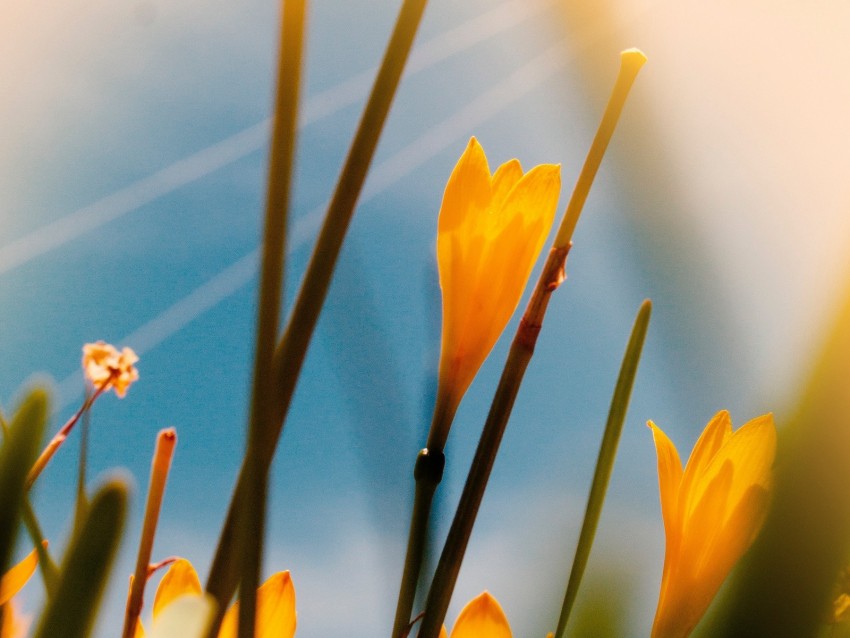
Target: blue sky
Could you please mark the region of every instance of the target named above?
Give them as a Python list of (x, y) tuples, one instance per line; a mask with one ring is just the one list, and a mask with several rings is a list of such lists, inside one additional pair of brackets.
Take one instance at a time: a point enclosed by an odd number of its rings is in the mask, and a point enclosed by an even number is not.
[[(834, 281), (805, 276), (839, 260), (843, 242), (827, 241), (785, 281), (803, 302), (789, 310), (782, 303), (780, 252), (794, 240), (793, 211), (765, 232), (763, 212), (783, 196), (752, 195), (758, 181), (775, 186), (791, 165), (778, 159), (758, 174), (760, 145), (773, 129), (749, 125), (758, 102), (722, 83), (713, 112), (737, 104), (729, 119), (699, 120), (705, 103), (671, 59), (677, 40), (662, 30), (671, 8), (663, 3), (629, 1), (621, 13), (634, 21), (584, 32), (550, 1), (431, 2), (406, 76), (396, 99), (297, 390), (274, 468), (266, 572), (291, 569), (299, 597), (299, 637), (386, 635), (401, 569), (415, 456), (429, 422), (439, 341), (440, 302), (434, 254), (436, 219), (445, 180), (471, 134), (481, 140), (493, 168), (516, 156), (526, 169), (541, 162), (562, 163), (562, 211), (605, 100), (595, 86), (613, 82), (619, 49), (641, 45), (651, 55), (576, 233), (566, 284), (555, 294), (495, 469), (453, 606), (487, 588), (503, 602), (518, 635), (542, 635), (554, 625), (609, 399), (634, 314), (643, 298), (653, 297), (655, 312), (591, 569), (634, 568), (633, 635), (643, 635), (651, 620), (663, 549), (652, 444), (643, 422), (652, 417), (684, 448), (716, 409), (730, 408), (737, 425), (772, 406), (817, 338), (800, 336), (823, 315)], [(155, 432), (173, 424), (180, 437), (154, 556), (186, 555), (205, 573), (242, 453), (256, 291), (255, 258), (262, 202), (277, 9), (268, 3), (137, 2), (121, 8), (102, 1), (77, 0), (39, 17), (18, 5), (20, 32), (7, 41), (3, 70), (17, 90), (0, 109), (9, 129), (0, 160), (0, 301), (4, 310), (0, 395), (7, 407), (32, 371), (55, 378), (58, 426), (80, 399), (79, 355), (82, 343), (102, 339), (139, 350), (141, 379), (122, 402), (107, 396), (93, 410), (91, 475), (124, 468), (136, 485), (131, 522), (98, 635), (113, 635), (132, 562)], [(312, 3), (286, 294), (291, 301), (397, 8), (390, 0)], [(499, 342), (468, 393), (449, 439), (447, 470), (438, 505), (438, 538), (447, 529), (507, 348)], [(77, 439), (59, 454), (39, 483), (36, 504), (49, 536), (60, 539), (69, 525)], [(759, 37), (770, 39), (795, 17), (786, 6)], [(677, 36), (710, 38), (712, 26), (704, 21)], [(819, 237), (845, 229), (832, 216), (818, 226)], [(595, 82), (587, 82), (587, 60), (606, 59)], [(741, 144), (743, 130), (754, 140), (734, 153), (714, 138)], [(842, 203), (841, 189), (830, 189), (820, 202)], [(639, 217), (662, 202), (669, 216)], [(748, 209), (736, 219), (725, 203)], [(726, 55), (753, 53), (727, 44)], [(659, 173), (658, 157), (675, 161)], [(788, 187), (791, 205), (805, 200)]]

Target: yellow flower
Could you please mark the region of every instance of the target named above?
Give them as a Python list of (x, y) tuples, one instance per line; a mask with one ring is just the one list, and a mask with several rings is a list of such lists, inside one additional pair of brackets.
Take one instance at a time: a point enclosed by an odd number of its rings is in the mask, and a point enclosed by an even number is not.
[(688, 636), (705, 612), (727, 575), (758, 534), (768, 507), (776, 445), (776, 431), (771, 413), (755, 418), (733, 433), (729, 413), (721, 410), (708, 424), (696, 444), (684, 470), (675, 447), (667, 436), (652, 422), (647, 423), (652, 430), (657, 454), (661, 506), (666, 538), (666, 548), (660, 595), (652, 632), (652, 638), (676, 638)]
[(21, 638), (25, 635), (29, 625), (28, 618), (22, 617), (18, 612), (12, 599), (23, 587), (35, 571), (38, 561), (37, 551), (33, 550), (21, 561), (4, 574), (0, 582), (0, 607), (2, 607), (2, 622), (0, 626), (0, 638)]
[(125, 346), (120, 352), (113, 346), (102, 341), (94, 343), (84, 344), (83, 349), (82, 365), (85, 377), (95, 389), (103, 388), (104, 392), (112, 387), (118, 397), (123, 398), (128, 387), (140, 377), (134, 365), (139, 359), (133, 350)]
[(453, 170), (446, 187), (439, 216), (437, 246), (440, 284), (443, 298), (443, 325), (439, 381), (439, 392), (453, 412), (517, 306), (529, 276), (554, 219), (560, 188), (560, 166), (548, 164), (536, 166), (524, 174), (519, 161), (515, 159), (501, 165), (492, 176), (481, 144), (473, 137)]
[[(256, 634), (261, 637), (270, 636), (277, 638), (292, 638), (296, 632), (295, 592), (289, 571), (273, 574), (257, 591)], [(198, 598), (202, 596), (202, 588), (196, 572), (188, 560), (178, 559), (171, 566), (161, 580), (156, 592), (153, 607), (154, 622), (162, 616), (164, 611), (174, 603), (188, 596)], [(235, 602), (226, 612), (217, 638), (236, 638), (239, 602)], [(136, 638), (143, 638), (145, 634), (140, 622), (136, 628)]]
[[(508, 621), (498, 601), (486, 591), (467, 603), (459, 615), (451, 633), (451, 638), (511, 638), (512, 634)], [(444, 626), (440, 634), (440, 638), (450, 638), (447, 632)]]

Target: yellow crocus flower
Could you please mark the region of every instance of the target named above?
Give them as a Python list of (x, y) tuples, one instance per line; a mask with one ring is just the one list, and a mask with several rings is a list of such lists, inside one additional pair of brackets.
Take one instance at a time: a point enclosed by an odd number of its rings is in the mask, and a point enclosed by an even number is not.
[[(510, 638), (512, 634), (508, 621), (498, 601), (486, 591), (467, 603), (460, 613), (452, 630), (450, 638)], [(449, 638), (448, 631), (443, 627), (440, 634), (440, 638)]]
[[(296, 632), (295, 590), (288, 571), (275, 573), (259, 587), (257, 593), (256, 632), (258, 636), (273, 636), (277, 638), (292, 638)], [(161, 580), (156, 592), (153, 607), (154, 622), (171, 605), (176, 601), (188, 597), (202, 597), (202, 589), (197, 573), (189, 561), (185, 559), (178, 559), (171, 566)], [(218, 634), (218, 638), (236, 638), (238, 621), (238, 601), (227, 610)], [(145, 633), (140, 623), (137, 623), (135, 638), (143, 638)]]
[[(514, 159), (503, 164), (491, 175), (486, 156), (479, 142), (473, 137), (455, 167), (446, 186), (439, 215), (437, 245), (439, 276), (443, 299), (442, 336), (438, 389), (438, 409), (452, 415), (475, 375), (515, 310), (554, 219), (560, 188), (560, 166), (548, 164), (539, 165), (524, 173), (519, 161)], [(446, 431), (437, 434), (437, 443), (445, 443)]]
[(661, 506), (666, 538), (666, 548), (660, 595), (651, 636), (655, 638), (680, 638), (688, 636), (700, 620), (728, 574), (759, 533), (768, 507), (772, 481), (772, 469), (776, 448), (776, 432), (772, 414), (756, 417), (733, 433), (729, 412), (720, 411), (708, 424), (694, 447), (684, 471), (676, 448), (663, 431), (650, 421), (657, 454)]

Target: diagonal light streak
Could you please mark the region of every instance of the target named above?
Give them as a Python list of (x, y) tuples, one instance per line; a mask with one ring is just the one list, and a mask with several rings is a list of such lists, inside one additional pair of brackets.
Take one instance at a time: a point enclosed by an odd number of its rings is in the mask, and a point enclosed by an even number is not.
[[(150, 175), (11, 242), (0, 248), (0, 271), (1, 275), (184, 186), (266, 147), (269, 138), (270, 119), (266, 119), (172, 164)], [(554, 0), (509, 0), (497, 7), (435, 37), (416, 48), (412, 53), (405, 76), (425, 70), (450, 57), (510, 29), (547, 8)], [(372, 68), (337, 85), (308, 98), (304, 107), (300, 129), (364, 99), (371, 85), (376, 69)]]
[[(359, 204), (362, 205), (391, 186), (452, 144), (464, 138), (472, 130), (538, 86), (567, 64), (569, 58), (567, 48), (558, 43), (524, 65), (490, 89), (376, 166), (371, 172)], [(259, 249), (255, 249), (216, 275), (204, 284), (119, 341), (123, 344), (130, 344), (139, 355), (149, 351), (250, 282), (256, 275)], [(314, 238), (327, 207), (324, 203), (297, 220), (292, 226), (288, 253), (296, 252)], [(63, 409), (79, 397), (83, 385), (81, 372), (76, 372), (59, 383), (59, 409)]]

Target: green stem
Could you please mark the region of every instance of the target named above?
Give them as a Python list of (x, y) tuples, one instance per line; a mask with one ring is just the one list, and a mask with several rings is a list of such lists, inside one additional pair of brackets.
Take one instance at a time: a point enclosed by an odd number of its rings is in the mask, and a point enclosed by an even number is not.
[(78, 468), (77, 489), (74, 518), (74, 530), (76, 534), (79, 531), (86, 517), (88, 505), (88, 500), (86, 489), (87, 461), (91, 411), (86, 411), (82, 418), (79, 461)]
[(65, 441), (75, 425), (80, 419), (90, 408), (98, 397), (105, 391), (112, 381), (111, 377), (108, 377), (102, 383), (91, 395), (87, 395), (83, 403), (76, 413), (68, 420), (51, 440), (36, 460), (29, 472), (27, 476), (26, 485), (27, 490), (31, 489), (32, 485), (46, 466), (56, 452)]
[(431, 585), (418, 638), (437, 638), (444, 619), (471, 533), (495, 459), (506, 426), (525, 371), (531, 359), (543, 317), (551, 295), (563, 280), (563, 272), (568, 250), (564, 248), (553, 248), (549, 254), (511, 346), (460, 500)]
[[(265, 467), (270, 466), (313, 331), (326, 295), (337, 259), (406, 61), (412, 45), (427, 0), (404, 0), (393, 33), (339, 179), (285, 332), (275, 351), (273, 377), (275, 384), (274, 426), (265, 432), (262, 446), (255, 451)], [(247, 474), (253, 471), (248, 464), (243, 463), (207, 582), (207, 590), (223, 605), (231, 598), (236, 584), (232, 579), (234, 543), (235, 508), (244, 493)]]
[[(245, 461), (247, 488), (243, 494), (240, 507), (240, 600), (238, 634), (240, 638), (254, 638), (256, 591), (260, 580), (266, 507), (268, 466), (264, 461), (263, 447), (275, 430), (275, 414), (274, 351), (278, 336), (284, 269), (286, 230), (290, 204), (297, 133), (297, 123), (306, 15), (306, 0), (285, 0), (282, 7), (280, 48), (277, 68), (276, 93), (268, 177), (263, 246), (261, 265), (252, 402)], [(226, 606), (223, 601), (219, 601), (222, 611)]]
[(554, 242), (554, 246), (565, 246), (569, 244), (589, 192), (614, 131), (631, 88), (640, 70), (646, 61), (646, 56), (637, 49), (629, 49), (621, 52), (621, 63), (619, 72), (601, 120), (569, 202), (564, 218), (560, 226)]
[(554, 638), (564, 638), (568, 621), (589, 557), (615, 460), (618, 446), (649, 322), (651, 310), (651, 301), (645, 300), (638, 311), (623, 359), (611, 403), (586, 508), (585, 514), (561, 612)]
[(39, 560), (39, 566), (48, 599), (50, 599), (55, 592), (59, 576), (58, 567), (48, 551), (47, 544), (42, 530), (33, 508), (29, 499), (29, 495), (25, 495), (22, 507), (22, 518), (38, 556)]
[(436, 490), (441, 480), (445, 462), (445, 458), (442, 452), (430, 452), (427, 448), (420, 451), (415, 466), (414, 475), (416, 483), (407, 550), (392, 634), (392, 638), (400, 638), (407, 635), (427, 538), (432, 501)]

